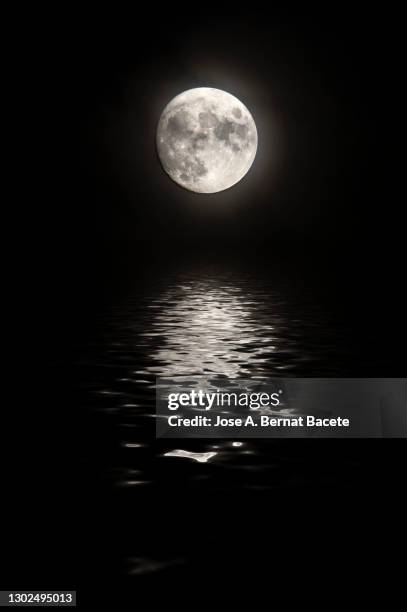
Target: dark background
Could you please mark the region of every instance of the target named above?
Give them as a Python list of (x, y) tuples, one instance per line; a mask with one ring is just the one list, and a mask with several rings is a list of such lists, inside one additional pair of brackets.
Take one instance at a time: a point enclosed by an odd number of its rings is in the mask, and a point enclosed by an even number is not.
[[(289, 260), (294, 268), (306, 267), (331, 284), (338, 299), (351, 297), (352, 309), (361, 307), (361, 318), (398, 307), (400, 267), (404, 254), (397, 129), (394, 124), (399, 100), (394, 88), (399, 80), (397, 15), (372, 10), (332, 8), (282, 14), (274, 8), (252, 10), (178, 7), (171, 10), (118, 14), (58, 15), (52, 28), (35, 39), (35, 93), (40, 102), (40, 143), (35, 162), (40, 161), (42, 185), (34, 212), (35, 241), (31, 222), (27, 226), (29, 251), (41, 256), (38, 266), (51, 300), (60, 298), (57, 309), (81, 295), (79, 316), (111, 289), (111, 283), (127, 273), (173, 257), (207, 259), (211, 257), (253, 258), (278, 266)], [(260, 141), (254, 166), (237, 188), (205, 197), (181, 189), (163, 173), (155, 149), (155, 128), (165, 104), (180, 91), (197, 86), (211, 86), (230, 91), (246, 104), (256, 120)], [(354, 290), (367, 300), (361, 306), (353, 296)]]
[[(399, 183), (400, 150), (395, 84), (400, 80), (398, 14), (337, 6), (282, 14), (273, 8), (248, 11), (237, 5), (225, 8), (203, 5), (177, 6), (170, 10), (137, 8), (125, 14), (58, 11), (45, 15), (37, 14), (29, 37), (16, 33), (23, 52), (25, 69), (21, 73), (36, 135), (26, 137), (34, 179), (20, 176), (25, 194), (17, 210), (15, 259), (23, 262), (23, 275), (17, 278), (19, 317), (29, 324), (16, 369), (31, 381), (18, 393), (17, 426), (12, 445), (9, 527), (16, 538), (6, 555), (9, 584), (14, 588), (74, 588), (86, 573), (86, 560), (80, 560), (81, 514), (88, 504), (82, 466), (78, 467), (74, 440), (81, 440), (79, 416), (61, 419), (55, 412), (55, 404), (72, 411), (72, 361), (94, 325), (94, 313), (127, 288), (129, 277), (147, 277), (165, 261), (249, 261), (263, 268), (293, 275), (294, 283), (309, 283), (340, 311), (370, 356), (368, 365), (356, 354), (349, 368), (355, 376), (405, 376), (403, 331), (404, 228)], [(252, 169), (237, 187), (208, 196), (184, 192), (163, 173), (155, 149), (155, 129), (161, 112), (169, 100), (184, 89), (210, 85), (237, 95), (253, 114), (259, 134), (259, 149)], [(360, 454), (366, 457), (370, 496), (363, 507), (356, 486), (348, 493), (346, 515), (358, 516), (357, 526), (364, 525), (362, 541), (371, 542), (370, 524), (385, 524), (395, 538), (391, 525), (400, 510), (402, 455), (401, 441), (386, 441), (385, 451), (370, 441), (360, 441)], [(89, 582), (97, 580), (89, 564)]]

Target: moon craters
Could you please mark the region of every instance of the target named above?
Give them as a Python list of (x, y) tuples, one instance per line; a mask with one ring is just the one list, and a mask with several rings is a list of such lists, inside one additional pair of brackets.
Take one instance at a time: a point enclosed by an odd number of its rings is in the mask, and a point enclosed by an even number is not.
[(224, 190), (238, 182), (248, 171), (255, 157), (257, 146), (257, 133), (254, 121), (249, 111), (237, 98), (223, 91), (210, 88), (199, 88), (184, 92), (172, 100), (163, 111), (157, 129), (157, 145), (158, 153), (164, 169), (175, 182), (192, 191), (203, 193), (211, 193)]

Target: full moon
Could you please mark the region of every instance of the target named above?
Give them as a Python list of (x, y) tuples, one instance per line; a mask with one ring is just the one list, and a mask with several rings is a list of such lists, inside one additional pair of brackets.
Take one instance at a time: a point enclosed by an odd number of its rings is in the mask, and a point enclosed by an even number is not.
[(163, 111), (158, 124), (156, 137), (158, 154), (165, 171), (176, 183), (191, 191), (201, 193), (215, 193), (229, 188), (241, 180), (249, 170), (255, 158), (257, 147), (257, 132), (255, 123), (250, 112), (236, 97), (222, 90), (203, 87), (188, 90), (178, 95), (170, 101)]

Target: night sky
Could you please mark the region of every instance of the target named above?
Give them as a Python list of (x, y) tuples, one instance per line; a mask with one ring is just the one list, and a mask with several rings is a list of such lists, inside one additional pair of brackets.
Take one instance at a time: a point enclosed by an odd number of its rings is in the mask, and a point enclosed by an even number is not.
[[(206, 250), (208, 243), (227, 243), (241, 249), (242, 245), (307, 250), (330, 248), (338, 251), (374, 247), (376, 230), (393, 223), (388, 217), (390, 189), (383, 129), (389, 113), (383, 106), (387, 56), (378, 40), (378, 27), (382, 37), (386, 28), (377, 15), (361, 13), (321, 12), (285, 16), (257, 11), (247, 15), (238, 10), (214, 14), (207, 10), (181, 11), (116, 20), (96, 14), (90, 24), (87, 20), (61, 20), (53, 31), (51, 49), (48, 45), (44, 75), (53, 94), (46, 109), (52, 125), (53, 147), (47, 153), (56, 172), (51, 178), (52, 201), (46, 208), (46, 224), (66, 255), (71, 249), (73, 235), (81, 263), (91, 256), (112, 258), (121, 249), (157, 251), (180, 243)], [(207, 197), (186, 192), (171, 182), (162, 170), (155, 149), (155, 129), (165, 104), (183, 90), (201, 86), (217, 87), (236, 95), (253, 113), (260, 137), (256, 160), (249, 174), (234, 189)]]
[[(393, 15), (360, 11), (321, 10), (281, 15), (274, 11), (212, 11), (179, 9), (130, 15), (63, 15), (37, 43), (40, 58), (35, 60), (35, 96), (42, 106), (37, 122), (41, 132), (39, 153), (40, 198), (35, 208), (27, 197), (27, 218), (21, 233), (27, 236), (24, 248), (36, 257), (35, 287), (41, 282), (44, 324), (53, 343), (56, 329), (69, 336), (87, 312), (91, 319), (95, 305), (110, 297), (122, 283), (122, 276), (134, 277), (153, 264), (160, 266), (171, 260), (259, 260), (264, 267), (283, 268), (288, 260), (292, 268), (314, 274), (316, 286), (330, 287), (331, 299), (355, 315), (355, 325), (365, 324), (367, 337), (378, 319), (390, 329), (377, 339), (385, 344), (382, 354), (395, 355), (400, 346), (393, 341), (402, 315), (400, 278), (404, 253), (398, 153), (401, 146), (392, 122), (397, 119), (394, 88), (398, 73), (396, 20)], [(198, 86), (216, 87), (236, 95), (254, 115), (260, 141), (255, 162), (243, 180), (227, 191), (209, 195), (190, 193), (172, 182), (161, 167), (155, 147), (156, 126), (163, 108), (177, 93)]]

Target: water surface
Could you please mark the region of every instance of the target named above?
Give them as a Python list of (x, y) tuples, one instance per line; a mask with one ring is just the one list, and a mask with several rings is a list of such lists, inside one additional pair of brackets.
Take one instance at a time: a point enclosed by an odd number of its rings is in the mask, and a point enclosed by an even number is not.
[[(136, 577), (150, 574), (174, 572), (178, 575), (202, 565), (217, 549), (218, 561), (237, 545), (231, 530), (222, 530), (223, 520), (235, 527), (250, 516), (270, 516), (290, 491), (346, 486), (352, 482), (357, 464), (352, 453), (338, 453), (323, 441), (311, 446), (310, 441), (243, 440), (155, 440), (155, 380), (157, 376), (203, 376), (212, 381), (242, 378), (266, 379), (275, 376), (343, 376), (351, 347), (338, 314), (330, 310), (317, 294), (286, 279), (272, 279), (258, 271), (193, 268), (135, 281), (134, 291), (121, 298), (99, 318), (97, 334), (81, 350), (76, 366), (80, 402), (87, 415), (90, 454), (86, 459), (90, 480), (96, 480), (94, 495), (99, 521), (108, 527), (104, 533), (110, 553), (108, 560), (93, 542), (91, 553), (102, 565), (119, 574)], [(250, 547), (251, 538), (243, 532), (239, 540), (243, 548)]]

